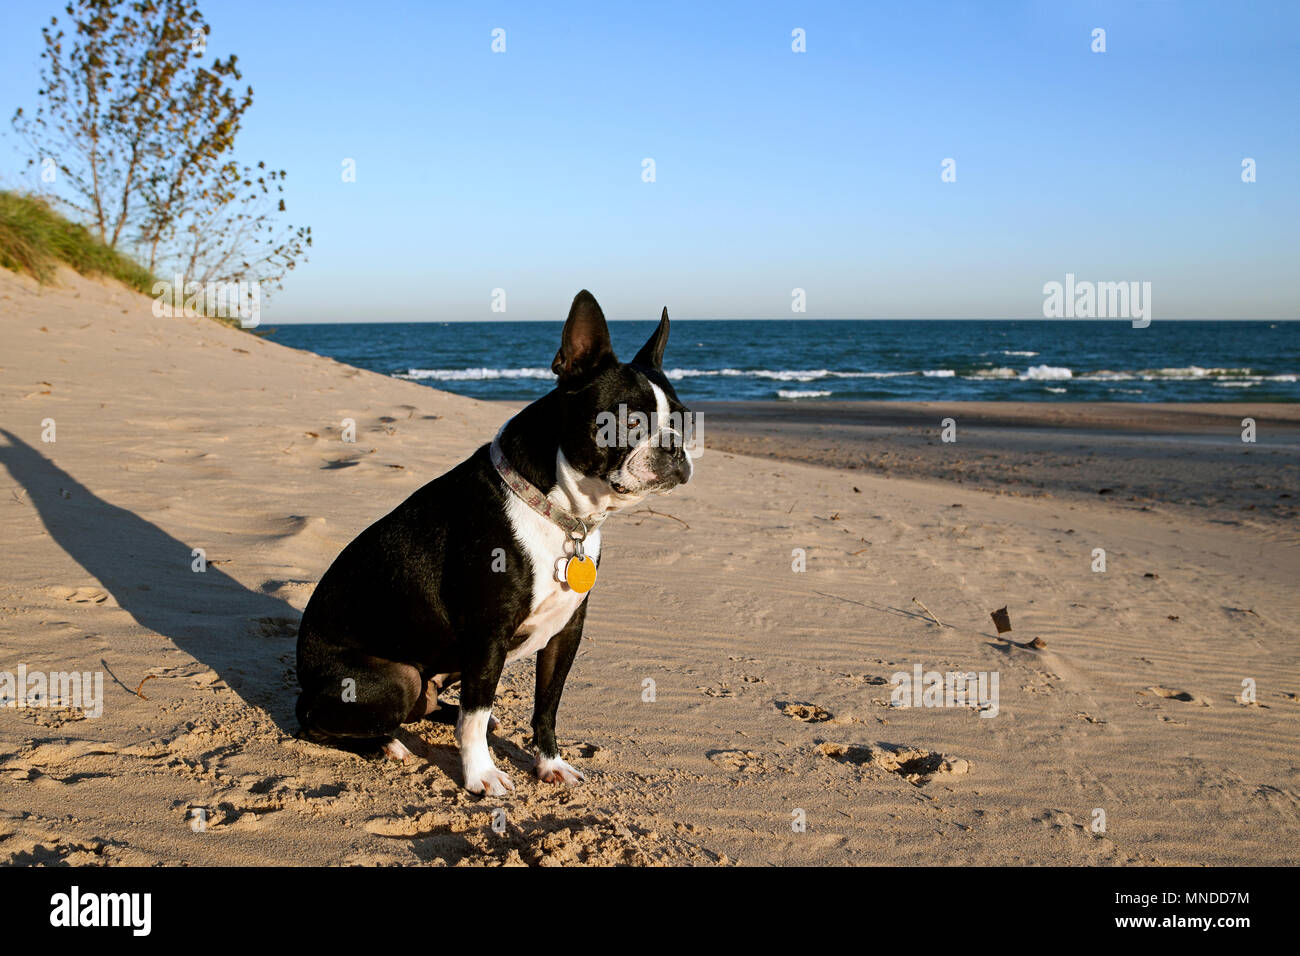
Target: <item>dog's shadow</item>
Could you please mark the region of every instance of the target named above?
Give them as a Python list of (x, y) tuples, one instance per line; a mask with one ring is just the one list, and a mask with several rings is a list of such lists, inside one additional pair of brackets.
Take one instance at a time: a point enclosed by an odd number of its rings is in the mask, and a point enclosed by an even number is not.
[[(295, 693), (293, 673), (298, 611), (281, 599), (248, 588), (210, 563), (201, 573), (195, 570), (194, 548), (203, 544), (182, 542), (135, 513), (104, 501), (34, 448), (1, 428), (0, 462), (23, 489), (52, 539), (107, 590), (120, 608), (130, 614), (139, 625), (166, 638), (209, 668), (248, 703), (263, 708), (285, 734), (294, 734), (298, 729), (292, 706)], [(116, 670), (127, 688), (145, 676)]]

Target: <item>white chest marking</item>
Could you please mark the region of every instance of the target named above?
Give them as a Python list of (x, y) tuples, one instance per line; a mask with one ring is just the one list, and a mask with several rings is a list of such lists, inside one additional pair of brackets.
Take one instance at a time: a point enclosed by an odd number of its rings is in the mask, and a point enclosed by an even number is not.
[[(513, 493), (507, 493), (506, 513), (516, 539), (532, 563), (532, 600), (529, 615), (516, 631), (514, 636), (526, 638), (519, 646), (508, 652), (506, 663), (537, 652), (567, 623), (587, 595), (573, 590), (556, 578), (557, 562), (564, 556), (573, 555), (572, 543), (561, 529), (534, 511)], [(589, 534), (584, 543), (585, 553), (594, 559), (600, 555), (601, 536), (598, 529)]]

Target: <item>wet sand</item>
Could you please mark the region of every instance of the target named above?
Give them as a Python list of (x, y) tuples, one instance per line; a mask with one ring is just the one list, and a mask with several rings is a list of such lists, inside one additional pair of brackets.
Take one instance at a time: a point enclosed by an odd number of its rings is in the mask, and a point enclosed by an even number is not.
[[(1000, 403), (824, 403), (756, 402), (697, 404), (706, 417), (706, 448), (804, 462), (845, 470), (950, 483), (1006, 494), (1106, 499), (1113, 507), (1184, 510), (1220, 522), (1290, 524), (1300, 515), (1300, 406), (1278, 404)], [(1243, 418), (1256, 420), (1255, 443), (1242, 442)], [(942, 422), (949, 417), (955, 422), (955, 443), (941, 440)]]

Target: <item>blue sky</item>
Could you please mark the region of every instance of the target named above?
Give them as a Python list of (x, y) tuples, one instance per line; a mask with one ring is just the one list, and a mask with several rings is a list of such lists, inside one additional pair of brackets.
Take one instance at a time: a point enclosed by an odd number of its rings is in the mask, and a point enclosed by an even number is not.
[[(807, 317), (1041, 317), (1043, 284), (1074, 272), (1079, 279), (1151, 281), (1155, 318), (1295, 318), (1300, 315), (1300, 122), (1300, 5), (1293, 3), (690, 3), (541, 5), (532, 3), (218, 2), (205, 3), (211, 54), (235, 52), (256, 96), (240, 145), (241, 157), (288, 170), (291, 218), (313, 226), (315, 252), (263, 312), (266, 322), (561, 318), (579, 287), (595, 291), (610, 318), (654, 318), (665, 303), (676, 318), (791, 317), (791, 289), (806, 289)], [(41, 27), (62, 3), (7, 3), (0, 41), (0, 107), (34, 106)], [(12, 134), (0, 142), (0, 186), (24, 187)], [(1258, 182), (1240, 181), (1244, 157), (1256, 159)], [(506, 30), (506, 53), (491, 52), (493, 28)], [(794, 28), (806, 30), (807, 53), (790, 50)], [(506, 314), (489, 311), (496, 288), (506, 290)], [(356, 159), (357, 182), (342, 182), (343, 159)], [(956, 183), (940, 181), (945, 158), (956, 160)], [(1106, 29), (1106, 53), (1090, 50), (1096, 27)], [(656, 163), (656, 182), (641, 181), (644, 158)]]

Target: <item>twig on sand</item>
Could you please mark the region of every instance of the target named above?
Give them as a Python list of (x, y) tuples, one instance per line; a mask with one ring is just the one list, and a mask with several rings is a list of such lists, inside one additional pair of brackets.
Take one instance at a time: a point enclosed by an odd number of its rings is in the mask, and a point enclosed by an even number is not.
[(670, 514), (659, 512), (649, 508), (645, 508), (628, 514), (647, 514), (669, 518), (683, 525), (688, 531), (690, 527), (686, 522), (679, 518)]
[(144, 700), (149, 700), (141, 692), (144, 683), (158, 676), (154, 674), (149, 674), (144, 677), (139, 684), (135, 692), (137, 696)]
[(948, 626), (941, 622), (933, 612), (922, 602), (917, 598), (913, 596), (912, 601), (922, 608), (927, 613), (934, 623), (942, 628)]

